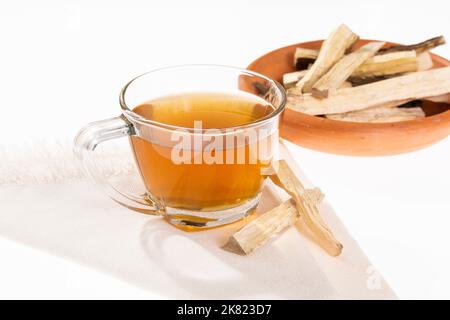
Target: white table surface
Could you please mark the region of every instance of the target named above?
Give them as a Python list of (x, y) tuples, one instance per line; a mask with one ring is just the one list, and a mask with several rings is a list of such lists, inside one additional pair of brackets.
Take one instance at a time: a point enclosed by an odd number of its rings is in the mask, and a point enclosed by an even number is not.
[[(1, 111), (0, 148), (23, 143), (73, 137), (79, 128), (87, 122), (118, 115), (118, 93), (124, 83), (135, 75), (157, 67), (186, 63), (216, 63), (243, 67), (263, 53), (288, 44), (325, 37), (339, 23), (344, 22), (363, 37), (410, 43), (441, 34), (449, 37), (448, 4), (442, 1), (409, 1), (405, 8), (405, 2), (319, 1), (198, 1), (43, 1), (0, 2), (0, 26), (2, 33), (0, 60)], [(329, 155), (294, 146), (290, 148), (303, 170), (315, 185), (320, 186), (342, 220), (374, 264), (401, 298), (450, 298), (450, 231), (450, 169), (450, 138), (431, 147), (405, 155), (376, 158), (361, 158)], [(159, 298), (146, 291), (97, 271), (9, 240), (0, 234), (0, 298)], [(450, 44), (434, 51), (450, 58)]]

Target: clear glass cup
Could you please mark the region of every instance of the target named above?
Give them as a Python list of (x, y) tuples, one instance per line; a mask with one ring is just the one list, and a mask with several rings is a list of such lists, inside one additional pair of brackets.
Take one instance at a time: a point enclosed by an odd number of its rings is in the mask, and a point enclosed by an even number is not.
[[(251, 214), (258, 205), (265, 175), (264, 170), (269, 167), (277, 155), (278, 133), (280, 118), (286, 102), (284, 88), (277, 82), (257, 73), (232, 67), (212, 65), (187, 65), (164, 68), (148, 72), (133, 79), (125, 85), (120, 94), (121, 116), (89, 124), (80, 131), (75, 139), (74, 153), (87, 175), (100, 185), (113, 200), (129, 208), (144, 213), (164, 216), (170, 223), (185, 229), (193, 228), (197, 229), (214, 227), (234, 222)], [(133, 107), (160, 97), (193, 93), (220, 93), (254, 97), (273, 107), (273, 111), (268, 115), (249, 123), (229, 128), (209, 129), (179, 127), (147, 119), (132, 111)], [(96, 161), (94, 154), (96, 147), (103, 142), (129, 136), (131, 151), (134, 155), (136, 164), (146, 189), (145, 194), (133, 194), (131, 188), (112, 186), (102, 174), (101, 164)], [(206, 159), (205, 147), (208, 141), (222, 141), (220, 152), (224, 152), (224, 159), (231, 152), (237, 155), (222, 163), (179, 163), (172, 158), (174, 148), (180, 149), (179, 141), (184, 139), (194, 142), (181, 146), (183, 152), (191, 152), (193, 160), (198, 155), (202, 159)], [(239, 163), (237, 154), (241, 149), (245, 155)]]

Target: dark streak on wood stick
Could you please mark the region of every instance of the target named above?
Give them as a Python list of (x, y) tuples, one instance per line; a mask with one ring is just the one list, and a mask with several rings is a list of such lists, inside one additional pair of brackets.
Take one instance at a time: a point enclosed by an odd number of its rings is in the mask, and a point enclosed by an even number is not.
[(424, 41), (416, 44), (408, 45), (396, 45), (385, 48), (379, 50), (379, 54), (383, 54), (392, 52), (403, 51), (415, 50), (417, 54), (430, 50), (438, 46), (445, 44), (445, 39), (443, 36), (439, 36)]

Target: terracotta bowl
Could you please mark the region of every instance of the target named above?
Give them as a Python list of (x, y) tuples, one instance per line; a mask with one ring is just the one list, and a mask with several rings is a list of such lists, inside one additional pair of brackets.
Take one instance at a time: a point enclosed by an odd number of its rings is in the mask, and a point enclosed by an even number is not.
[[(390, 155), (408, 152), (426, 147), (450, 135), (450, 106), (447, 104), (424, 101), (423, 108), (427, 116), (421, 119), (391, 123), (359, 123), (339, 121), (309, 115), (287, 109), (284, 114), (281, 129), (281, 136), (286, 139), (306, 148), (337, 154), (363, 156)], [(292, 64), (294, 52), (297, 47), (319, 49), (323, 40), (305, 42), (292, 45), (275, 50), (264, 55), (252, 62), (247, 68), (267, 76), (281, 83), (283, 73), (296, 71)], [(450, 65), (450, 61), (442, 57), (432, 54), (434, 68), (437, 68)], [(372, 40), (360, 40), (356, 46), (361, 46)], [(394, 43), (386, 43), (391, 46)]]

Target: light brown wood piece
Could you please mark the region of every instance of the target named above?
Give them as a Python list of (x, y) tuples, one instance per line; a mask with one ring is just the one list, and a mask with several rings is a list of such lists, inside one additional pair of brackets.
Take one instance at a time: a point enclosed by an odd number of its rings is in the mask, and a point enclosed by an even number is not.
[(311, 92), (313, 86), (318, 80), (321, 77), (345, 54), (346, 50), (354, 44), (358, 40), (358, 36), (351, 31), (346, 25), (342, 24), (334, 31), (331, 34), (323, 43), (318, 56), (314, 63), (307, 73), (296, 85), (297, 88), (303, 92)]
[(330, 119), (344, 121), (357, 122), (378, 123), (382, 123), (404, 121), (412, 120), (425, 117), (425, 113), (423, 112), (422, 108), (418, 107), (408, 108), (402, 108), (396, 107), (392, 108), (386, 107), (380, 107), (376, 108), (371, 108), (347, 113), (326, 115), (326, 117)]
[(283, 160), (278, 161), (277, 174), (270, 176), (271, 180), (277, 185), (284, 189), (292, 198), (294, 200), (301, 219), (312, 233), (318, 238), (318, 242), (330, 255), (335, 256), (339, 255), (341, 252), (343, 247), (341, 243), (337, 241), (331, 230), (327, 225), (320, 215), (317, 207), (317, 203), (311, 198), (310, 194), (306, 193), (303, 186), (286, 162)]
[(283, 86), (287, 89), (292, 87), (306, 74), (307, 70), (300, 70), (302, 71), (297, 71), (284, 74), (283, 77)]
[(433, 66), (433, 60), (429, 52), (424, 52), (418, 55), (413, 51), (406, 51), (402, 52), (394, 52), (378, 56), (374, 59), (370, 59), (358, 70), (347, 80), (355, 86), (361, 85), (383, 80), (411, 72), (430, 70)]
[(324, 75), (315, 83), (312, 89), (312, 93), (315, 97), (322, 98), (326, 98), (329, 92), (337, 89), (350, 77), (355, 70), (359, 67), (368, 59), (374, 56), (379, 49), (386, 43), (383, 42), (371, 42), (361, 47), (357, 50), (343, 57)]
[[(368, 59), (358, 68), (352, 73), (351, 78), (375, 78), (379, 77), (396, 75), (409, 72), (421, 71), (430, 69), (433, 65), (431, 57), (428, 52), (422, 52), (421, 54), (417, 54), (415, 50), (410, 50), (408, 51), (403, 51), (386, 53), (381, 55), (376, 55), (373, 57)], [(319, 51), (315, 50), (318, 56)], [(361, 82), (360, 80), (355, 82)]]
[(352, 73), (351, 77), (359, 77), (363, 78), (370, 77), (377, 77), (397, 74), (409, 72), (413, 72), (418, 71), (418, 63), (416, 51), (412, 50), (410, 51), (394, 52), (382, 55), (377, 55), (369, 59), (358, 68)]
[[(231, 236), (223, 248), (231, 252), (243, 255), (248, 255), (256, 249), (262, 246), (280, 232), (292, 225), (299, 219), (299, 214), (294, 200), (291, 199), (262, 214), (245, 226)], [(309, 196), (315, 203), (319, 203), (323, 199), (323, 195), (319, 189), (310, 189), (305, 190), (304, 194), (309, 194)]]
[(297, 88), (292, 88), (288, 90), (287, 99), (287, 108), (300, 112), (312, 115), (320, 115), (333, 114), (354, 111), (382, 105), (393, 101), (421, 99), (427, 97), (431, 97), (446, 94), (450, 92), (450, 67), (446, 67), (430, 70), (417, 72), (393, 78), (351, 88), (343, 88), (331, 93), (327, 99), (318, 99), (309, 94), (299, 94)]
[(243, 255), (247, 255), (264, 244), (274, 236), (289, 226), (293, 225), (299, 216), (294, 202), (292, 199), (285, 202), (271, 210), (259, 216), (230, 237), (228, 241), (223, 248), (228, 251)]

